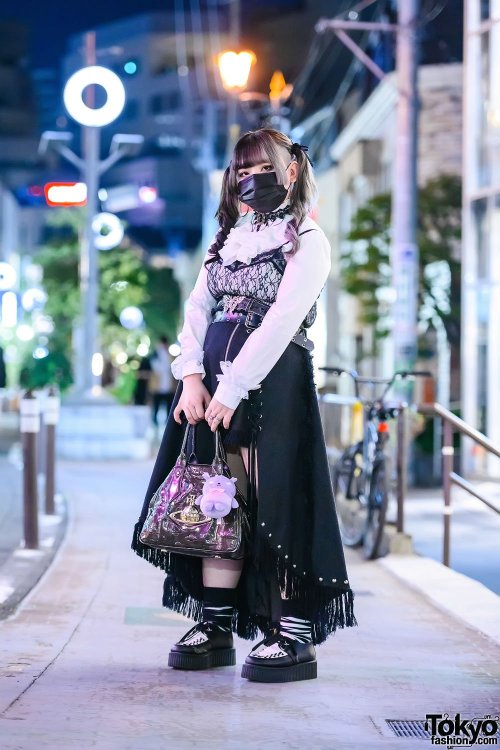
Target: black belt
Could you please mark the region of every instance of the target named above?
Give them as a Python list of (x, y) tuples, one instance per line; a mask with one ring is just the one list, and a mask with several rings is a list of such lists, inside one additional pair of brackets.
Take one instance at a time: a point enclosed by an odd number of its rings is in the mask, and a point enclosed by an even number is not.
[[(219, 322), (230, 321), (238, 324), (242, 323), (249, 329), (257, 328), (261, 323), (271, 304), (252, 298), (242, 298), (238, 302), (234, 310), (226, 311), (223, 308), (223, 302), (219, 302), (217, 306), (212, 310), (212, 322)], [(314, 343), (308, 338), (304, 329), (300, 328), (292, 337), (291, 341), (310, 351), (314, 350)]]

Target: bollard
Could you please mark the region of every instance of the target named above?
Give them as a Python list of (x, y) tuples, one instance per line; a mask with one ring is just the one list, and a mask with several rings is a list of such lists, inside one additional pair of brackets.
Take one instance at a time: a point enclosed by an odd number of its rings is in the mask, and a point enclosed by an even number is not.
[(23, 450), (23, 496), (24, 518), (24, 539), (25, 547), (31, 549), (37, 549), (39, 540), (38, 529), (38, 500), (36, 454), (37, 437), (40, 427), (40, 404), (30, 388), (22, 398), (20, 404), (20, 426)]
[[(37, 439), (36, 462), (37, 465), (38, 487), (40, 494), (40, 485), (45, 477), (45, 454), (46, 450), (45, 445), (45, 426), (42, 418), (40, 421), (40, 430)], [(46, 396), (46, 392), (41, 390), (37, 390), (33, 392), (39, 403), (40, 415), (43, 415), (44, 411), (44, 404)]]
[(59, 420), (60, 404), (60, 398), (55, 388), (50, 387), (44, 406), (45, 442), (46, 447), (45, 458), (45, 513), (52, 516), (55, 512), (54, 498), (55, 496), (55, 448), (56, 426)]

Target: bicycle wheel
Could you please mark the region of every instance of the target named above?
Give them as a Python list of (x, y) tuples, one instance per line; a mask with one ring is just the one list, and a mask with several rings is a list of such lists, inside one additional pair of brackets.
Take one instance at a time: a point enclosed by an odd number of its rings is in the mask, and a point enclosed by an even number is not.
[(381, 554), (382, 541), (384, 536), (384, 529), (388, 503), (388, 475), (386, 463), (386, 459), (382, 458), (374, 467), (371, 482), (368, 509), (368, 516), (366, 528), (363, 541), (363, 551), (366, 559), (373, 560), (382, 555)]
[(368, 506), (363, 494), (358, 491), (359, 484), (355, 479), (350, 483), (355, 485), (354, 491), (349, 486), (351, 475), (340, 469), (334, 469), (333, 476), (333, 486), (341, 536), (343, 542), (346, 546), (353, 547), (357, 547), (362, 544), (367, 524), (368, 516)]

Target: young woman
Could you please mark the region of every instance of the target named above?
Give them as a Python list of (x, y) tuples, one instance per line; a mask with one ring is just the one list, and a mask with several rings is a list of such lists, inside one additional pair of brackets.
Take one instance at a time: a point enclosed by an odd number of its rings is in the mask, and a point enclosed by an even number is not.
[[(308, 215), (316, 190), (306, 148), (277, 131), (265, 128), (241, 136), (225, 174), (217, 217), (220, 228), (205, 257), (199, 276), (186, 304), (183, 329), (179, 337), (181, 351), (171, 368), (179, 383), (132, 544), (136, 553), (167, 571), (162, 604), (195, 620), (197, 624), (171, 648), (169, 665), (180, 669), (196, 669), (234, 664), (233, 631), (246, 640), (256, 638), (259, 628), (264, 636), (248, 655), (241, 675), (254, 681), (283, 682), (317, 677), (315, 647), (338, 628), (357, 625), (353, 610), (353, 600), (342, 548), (314, 382), (310, 342), (306, 331), (316, 317), (316, 301), (325, 284), (331, 267), (329, 242), (320, 228)], [(211, 462), (214, 452), (214, 431), (219, 428), (227, 456), (244, 462), (253, 531), (250, 553), (244, 561), (200, 558), (158, 552), (141, 544), (138, 535), (146, 518), (149, 501), (176, 461), (184, 432), (183, 417), (196, 429), (196, 455), (200, 462)]]

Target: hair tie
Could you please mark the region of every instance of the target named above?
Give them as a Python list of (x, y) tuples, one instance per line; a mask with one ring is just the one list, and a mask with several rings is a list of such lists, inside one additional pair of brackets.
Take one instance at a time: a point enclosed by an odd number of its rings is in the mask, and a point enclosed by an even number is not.
[(308, 146), (301, 144), (297, 142), (292, 143), (291, 151), (292, 155), (298, 157), (299, 152), (304, 153), (311, 166), (314, 166), (308, 154), (309, 149)]

